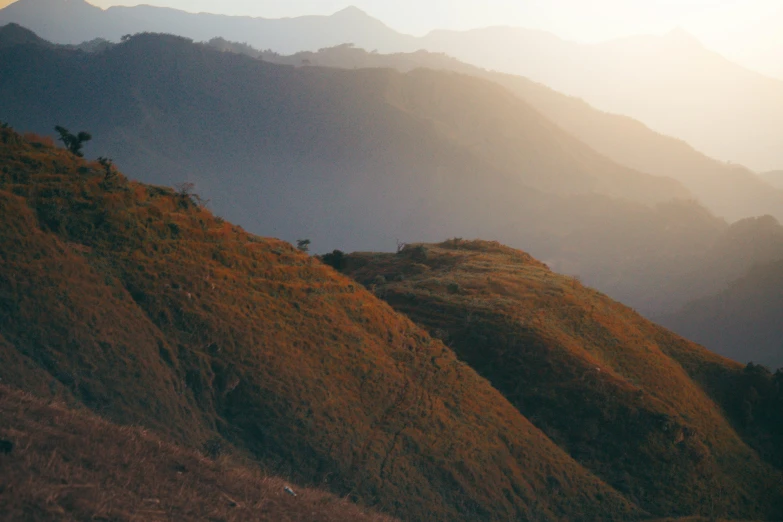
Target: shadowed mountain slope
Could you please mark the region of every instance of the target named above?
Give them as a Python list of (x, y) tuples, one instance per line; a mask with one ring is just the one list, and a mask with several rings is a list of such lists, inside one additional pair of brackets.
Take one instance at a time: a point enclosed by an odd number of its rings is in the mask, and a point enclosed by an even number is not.
[[(762, 180), (748, 169), (712, 159), (697, 151), (683, 141), (657, 133), (639, 122), (630, 118), (597, 110), (582, 100), (562, 94), (527, 78), (494, 72), (469, 65), (443, 54), (420, 51), (413, 53), (384, 54), (372, 53), (346, 45), (288, 56), (267, 52), (261, 52), (224, 41), (214, 40), (210, 44), (222, 50), (245, 53), (268, 61), (299, 66), (306, 65), (347, 68), (387, 67), (406, 72), (422, 67), (438, 70), (448, 70), (485, 78), (505, 87), (532, 106), (550, 120), (595, 150), (618, 163), (646, 173), (673, 178), (680, 182), (702, 203), (714, 213), (730, 221), (767, 214), (783, 219), (783, 191), (772, 189), (774, 173)], [(777, 188), (783, 188), (783, 183), (778, 183)]]
[(410, 520), (625, 520), (638, 518), (643, 512), (570, 458), (451, 351), (350, 280), (281, 241), (253, 236), (205, 211), (188, 193), (129, 182), (122, 176), (44, 144), (27, 142), (9, 129), (0, 129), (0, 245), (0, 324), (3, 383), (66, 396), (121, 424), (140, 424), (184, 445), (200, 447), (211, 438), (222, 438), (256, 458), (268, 471), (308, 484), (317, 484), (362, 503)]
[(778, 145), (783, 138), (779, 123), (783, 114), (783, 81), (752, 72), (711, 51), (686, 32), (677, 30), (663, 36), (636, 36), (595, 44), (577, 44), (543, 31), (510, 27), (493, 27), (464, 31), (436, 30), (421, 38), (400, 34), (356, 8), (347, 8), (331, 16), (310, 16), (272, 20), (190, 13), (152, 6), (113, 7), (103, 11), (81, 0), (20, 0), (0, 11), (0, 24), (13, 22), (30, 28), (48, 40), (73, 44), (100, 37), (118, 42), (122, 35), (146, 31), (172, 33), (202, 41), (221, 37), (286, 54), (314, 50), (350, 42), (366, 49), (388, 52), (410, 52), (421, 49), (448, 54), (473, 65), (502, 72), (525, 76), (569, 95), (581, 97), (600, 109), (634, 117), (657, 131), (682, 139), (708, 156), (745, 165), (759, 171), (782, 168), (783, 156)]
[(564, 272), (581, 274), (587, 281), (636, 306), (658, 309), (668, 293), (660, 290), (672, 270), (705, 250), (727, 225), (695, 204), (665, 200), (689, 195), (676, 181), (628, 170), (593, 152), (506, 90), (487, 81), (453, 73), (418, 70), (405, 74), (381, 69), (350, 71), (319, 68), (295, 69), (220, 52), (171, 36), (140, 35), (103, 53), (89, 54), (24, 45), (0, 54), (0, 63), (15, 74), (0, 77), (0, 108), (14, 126), (46, 133), (54, 123), (91, 131), (95, 138), (89, 145), (94, 154), (112, 157), (134, 177), (144, 181), (169, 185), (187, 180), (194, 182), (216, 211), (252, 230), (289, 239), (312, 238), (314, 251), (394, 249), (395, 239), (431, 241), (450, 236), (487, 237), (525, 248)]
[(0, 10), (0, 24), (16, 23), (30, 28), (47, 40), (62, 44), (77, 44), (86, 40), (102, 38), (117, 42), (125, 35), (143, 32), (166, 32), (202, 41), (219, 36), (247, 42), (258, 48), (265, 49), (271, 48), (286, 53), (318, 49), (352, 41), (369, 48), (396, 49), (402, 42), (414, 42), (415, 38), (398, 33), (355, 7), (349, 7), (329, 16), (305, 16), (292, 18), (274, 19), (195, 13), (148, 5), (124, 6), (113, 6), (103, 10), (83, 0), (20, 0)]
[(780, 119), (783, 112), (783, 82), (748, 70), (707, 49), (681, 29), (663, 36), (636, 36), (595, 44), (579, 44), (563, 40), (551, 34), (527, 29), (496, 27), (469, 31), (436, 31), (424, 38), (419, 47), (448, 54), (466, 62), (490, 69), (524, 76), (564, 93), (582, 98), (598, 108), (638, 119), (657, 131), (682, 139), (709, 156), (746, 165), (757, 170), (779, 169), (783, 158), (777, 144), (781, 141)]
[(9, 23), (0, 27), (0, 47), (12, 47), (20, 45), (37, 45), (45, 47), (55, 47), (51, 43), (39, 37), (33, 32), (17, 24)]
[[(783, 220), (783, 191), (770, 189), (770, 179), (763, 180), (745, 168), (713, 160), (696, 151), (684, 142), (658, 134), (632, 119), (595, 110), (583, 101), (560, 94), (540, 84), (521, 77), (496, 73), (465, 64), (442, 54), (420, 51), (415, 53), (387, 55), (371, 53), (346, 45), (323, 49), (317, 53), (305, 52), (290, 56), (258, 51), (249, 46), (232, 43), (222, 39), (213, 39), (209, 45), (219, 49), (239, 52), (271, 62), (294, 65), (305, 64), (353, 69), (359, 67), (385, 67), (407, 72), (423, 67), (439, 70), (448, 70), (485, 78), (507, 88), (552, 121), (595, 150), (621, 165), (656, 176), (676, 179), (713, 212), (731, 221), (769, 213)], [(47, 44), (33, 33), (9, 24), (8, 36), (0, 35), (0, 45), (8, 46), (25, 42)], [(686, 198), (686, 193), (658, 182), (658, 189), (640, 180), (637, 192), (650, 191), (650, 198), (657, 198), (666, 193)], [(87, 50), (105, 49), (110, 43), (95, 40), (78, 47)], [(19, 36), (22, 31), (29, 33), (23, 39)]]
[(742, 373), (742, 366), (713, 354), (645, 320), (631, 310), (582, 285), (578, 280), (557, 275), (528, 255), (494, 243), (454, 240), (438, 245), (409, 245), (397, 254), (328, 255), (323, 259), (356, 278), (394, 307), (444, 341), (461, 358), (494, 384), (515, 406), (577, 460), (651, 513), (662, 515), (697, 513), (714, 516), (780, 518), (781, 501), (780, 472), (763, 463), (738, 435), (722, 409), (729, 401), (722, 390)]
[(694, 301), (675, 313), (660, 318), (662, 323), (720, 353), (776, 368), (783, 367), (783, 325), (780, 320), (783, 309), (783, 261), (756, 266), (744, 276), (731, 283), (728, 288), (718, 294)]
[[(626, 169), (598, 154), (551, 123), (525, 103), (494, 84), (460, 75), (422, 71), (402, 75), (386, 70), (364, 71), (296, 70), (222, 54), (179, 38), (160, 35), (141, 35), (104, 53), (88, 54), (49, 51), (32, 46), (10, 49), (0, 60), (16, 77), (1, 84), (5, 95), (37, 106), (29, 115), (5, 103), (2, 108), (8, 120), (16, 126), (44, 132), (50, 125), (42, 117), (76, 120), (108, 136), (120, 131), (140, 141), (138, 134), (153, 131), (161, 143), (139, 143), (171, 162), (171, 154), (166, 147), (184, 146), (173, 143), (172, 131), (160, 126), (167, 113), (175, 113), (188, 143), (209, 141), (202, 131), (216, 128), (229, 133), (229, 123), (258, 137), (255, 151), (242, 150), (242, 135), (211, 136), (212, 144), (228, 150), (219, 155), (233, 170), (247, 161), (249, 153), (259, 162), (264, 151), (271, 160), (297, 162), (280, 168), (301, 169), (306, 160), (320, 160), (319, 170), (328, 171), (339, 161), (352, 172), (385, 161), (405, 162), (417, 152), (407, 140), (414, 138), (423, 141), (417, 148), (435, 156), (441, 170), (455, 170), (444, 155), (455, 155), (454, 147), (470, 152), (471, 164), (462, 168), (485, 171), (485, 176), (498, 175), (555, 194), (597, 193), (651, 204), (692, 195), (674, 180)], [(96, 87), (92, 96), (67, 103), (62, 95), (80, 86), (78, 82)], [(36, 77), (48, 78), (37, 92), (20, 93), (19, 88), (34, 89)], [(217, 150), (209, 149), (199, 154), (201, 162), (213, 158)], [(84, 68), (80, 77), (70, 76), (74, 68)], [(28, 67), (33, 54), (38, 54), (35, 67)], [(98, 113), (86, 120), (79, 113)], [(180, 113), (187, 108), (194, 113), (190, 116)]]
[(216, 460), (209, 460), (194, 452), (177, 448), (142, 430), (118, 427), (84, 411), (67, 410), (62, 404), (51, 404), (0, 385), (0, 439), (13, 445), (9, 453), (0, 453), (0, 491), (0, 511), (5, 522), (26, 521), (112, 520), (117, 522), (147, 520), (205, 521), (343, 522), (347, 521), (392, 522), (390, 518), (369, 513), (350, 503), (321, 492), (294, 487), (296, 498), (285, 491), (286, 483), (278, 478), (268, 477), (223, 457)]

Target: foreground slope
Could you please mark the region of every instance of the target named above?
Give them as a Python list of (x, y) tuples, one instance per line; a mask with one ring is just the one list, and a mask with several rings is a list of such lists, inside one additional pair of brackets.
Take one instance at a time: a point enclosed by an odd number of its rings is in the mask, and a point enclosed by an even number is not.
[(550, 520), (635, 519), (643, 512), (570, 458), (452, 352), (350, 280), (281, 241), (255, 237), (207, 212), (186, 192), (138, 184), (41, 143), (27, 143), (9, 129), (0, 129), (0, 263), (1, 381), (41, 393), (53, 393), (86, 405), (115, 422), (140, 424), (183, 444), (199, 447), (213, 438), (224, 439), (255, 458), (267, 469), (306, 484), (318, 484), (339, 494), (409, 520)]
[(452, 347), (459, 357), (492, 382), (516, 407), (576, 459), (650, 512), (662, 516), (695, 514), (774, 519), (783, 516), (781, 476), (739, 437), (723, 410), (725, 396), (718, 394), (719, 384), (742, 373), (742, 366), (721, 358), (653, 324), (574, 279), (560, 276), (524, 253), (492, 243), (454, 240), (438, 245), (410, 245), (397, 254), (355, 254), (345, 257), (333, 253), (323, 259), (348, 273)]
[(9, 453), (0, 453), (0, 511), (5, 522), (24, 521), (111, 520), (115, 521), (162, 520), (194, 521), (217, 520), (228, 522), (250, 521), (301, 522), (318, 521), (329, 522), (344, 521), (391, 522), (390, 518), (365, 512), (357, 506), (318, 491), (294, 487), (295, 497), (284, 491), (290, 486), (280, 479), (264, 476), (256, 470), (241, 466), (225, 458), (210, 460), (193, 451), (187, 451), (162, 441), (150, 433), (138, 429), (117, 427), (85, 411), (70, 410), (59, 404), (50, 404), (5, 386), (0, 386), (0, 439), (13, 445)]

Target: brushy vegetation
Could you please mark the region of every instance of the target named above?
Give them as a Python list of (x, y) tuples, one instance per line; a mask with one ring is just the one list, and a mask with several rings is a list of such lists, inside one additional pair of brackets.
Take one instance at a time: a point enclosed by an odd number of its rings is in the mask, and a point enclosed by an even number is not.
[[(0, 453), (0, 512), (4, 521), (100, 520), (120, 522), (178, 521), (187, 522), (215, 521), (324, 522), (362, 521), (371, 522), (392, 522), (391, 518), (368, 512), (353, 504), (316, 490), (303, 489), (277, 478), (267, 476), (228, 457), (209, 459), (195, 452), (178, 448), (143, 430), (112, 425), (85, 411), (69, 410), (61, 404), (50, 404), (0, 385), (0, 438), (14, 443), (14, 449), (6, 454)], [(285, 492), (285, 487), (292, 487), (295, 497)]]
[(782, 475), (769, 464), (780, 464), (769, 457), (765, 463), (746, 443), (771, 451), (760, 438), (771, 431), (759, 430), (754, 439), (738, 437), (734, 415), (725, 413), (744, 407), (747, 386), (768, 391), (756, 393), (756, 406), (763, 416), (775, 416), (770, 374), (763, 385), (746, 383), (742, 366), (715, 355), (647, 321), (628, 308), (583, 285), (576, 279), (558, 275), (525, 253), (495, 243), (453, 240), (437, 245), (409, 245), (396, 254), (353, 254), (342, 259), (346, 272), (443, 341), (506, 396), (531, 421), (574, 458), (650, 513), (660, 516), (700, 515), (714, 517), (781, 519), (783, 515)]
[(74, 405), (83, 404), (113, 422), (142, 425), (179, 444), (207, 452), (229, 446), (259, 462), (267, 472), (321, 488), (407, 520), (633, 520), (645, 516), (644, 512), (572, 459), (529, 422), (493, 388), (444, 346), (352, 281), (282, 241), (256, 237), (214, 216), (190, 197), (169, 189), (130, 182), (118, 172), (107, 181), (104, 163), (88, 163), (63, 150), (28, 142), (7, 128), (0, 135), (0, 379), (7, 384)]

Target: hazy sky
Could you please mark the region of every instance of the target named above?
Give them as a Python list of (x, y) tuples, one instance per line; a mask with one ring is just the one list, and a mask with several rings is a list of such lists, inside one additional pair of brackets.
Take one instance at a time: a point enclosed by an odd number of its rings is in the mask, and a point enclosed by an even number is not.
[[(113, 5), (132, 5), (143, 3), (168, 6), (190, 11), (215, 12), (270, 17), (297, 16), (307, 14), (330, 14), (349, 5), (356, 5), (398, 30), (415, 34), (421, 34), (435, 28), (465, 29), (490, 25), (515, 25), (527, 27), (536, 27), (555, 32), (563, 37), (582, 41), (599, 40), (618, 36), (648, 32), (659, 32), (681, 25), (688, 25), (700, 17), (710, 18), (711, 27), (699, 28), (705, 32), (717, 32), (765, 16), (765, 12), (783, 8), (783, 0), (393, 0), (144, 0), (89, 0), (95, 5), (106, 7)], [(0, 5), (11, 1), (0, 0)]]
[[(434, 28), (466, 29), (494, 25), (510, 25), (548, 30), (564, 38), (582, 42), (597, 41), (641, 33), (662, 33), (679, 26), (685, 27), (710, 47), (732, 58), (763, 63), (768, 60), (771, 68), (783, 67), (783, 19), (783, 0), (393, 0), (101, 0), (88, 0), (97, 6), (149, 4), (167, 6), (185, 10), (268, 17), (272, 18), (310, 14), (330, 14), (349, 5), (356, 5), (399, 31), (415, 34), (423, 34)], [(0, 0), (0, 7), (13, 2), (9, 0)]]

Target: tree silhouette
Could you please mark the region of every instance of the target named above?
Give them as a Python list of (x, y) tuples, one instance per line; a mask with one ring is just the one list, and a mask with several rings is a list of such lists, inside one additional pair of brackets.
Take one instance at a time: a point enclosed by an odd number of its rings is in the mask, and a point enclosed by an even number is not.
[(92, 137), (89, 133), (82, 131), (75, 135), (69, 132), (68, 129), (58, 125), (54, 128), (60, 135), (59, 139), (71, 153), (78, 157), (83, 157), (84, 155), (82, 151), (84, 144), (92, 139)]
[(297, 249), (301, 251), (306, 253), (309, 252), (309, 247), (311, 243), (312, 242), (308, 239), (301, 239), (297, 240)]
[(109, 181), (116, 177), (116, 170), (114, 169), (113, 160), (109, 158), (103, 157), (99, 157), (98, 160), (99, 164), (104, 168), (105, 180)]

